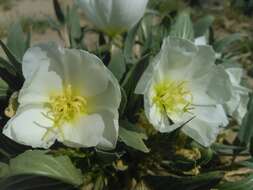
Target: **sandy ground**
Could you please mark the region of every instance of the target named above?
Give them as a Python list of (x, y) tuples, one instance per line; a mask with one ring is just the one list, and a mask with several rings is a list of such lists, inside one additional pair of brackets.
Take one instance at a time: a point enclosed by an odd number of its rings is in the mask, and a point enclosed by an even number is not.
[[(34, 22), (39, 21), (44, 21), (48, 19), (49, 17), (55, 19), (56, 19), (53, 6), (53, 1), (51, 0), (7, 0), (5, 1), (10, 1), (10, 8), (6, 10), (3, 5), (1, 6), (0, 4), (0, 25), (2, 30), (7, 30), (11, 24), (19, 20), (32, 19)], [(56, 32), (49, 28), (46, 28), (43, 32), (39, 32), (32, 29), (32, 36), (31, 40), (32, 44), (35, 44), (40, 42), (51, 41), (55, 41), (59, 43), (63, 43), (61, 39), (59, 37)], [(73, 2), (73, 0), (61, 0), (58, 2), (60, 2), (64, 10), (69, 4), (70, 6)], [(5, 41), (5, 37), (1, 37), (3, 38), (1, 39)]]
[[(56, 16), (55, 16), (53, 4), (53, 0), (5, 0), (6, 2), (8, 1), (9, 8), (7, 10), (5, 7), (6, 3), (0, 3), (0, 32), (6, 33), (10, 25), (19, 20), (31, 19), (35, 22), (41, 21), (45, 23), (49, 18), (56, 20)], [(31, 40), (32, 45), (37, 43), (44, 42), (53, 41), (58, 43), (64, 45), (64, 41), (59, 37), (56, 31), (54, 31), (49, 27), (44, 27), (43, 32), (32, 29), (32, 33)], [(93, 33), (87, 33), (84, 43), (93, 50), (96, 46), (97, 36)], [(62, 9), (66, 11), (67, 6), (72, 6), (75, 0), (59, 0), (61, 5)], [(87, 22), (83, 16), (81, 21), (82, 25), (87, 24)], [(1, 40), (6, 41), (6, 35), (2, 35)], [(5, 56), (0, 48), (0, 56)]]

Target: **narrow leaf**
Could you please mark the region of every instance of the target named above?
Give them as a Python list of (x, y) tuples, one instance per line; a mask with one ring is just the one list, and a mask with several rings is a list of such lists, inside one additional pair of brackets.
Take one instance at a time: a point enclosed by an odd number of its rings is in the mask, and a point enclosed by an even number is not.
[(185, 189), (190, 190), (209, 190), (219, 183), (223, 176), (223, 172), (209, 172), (211, 173), (207, 173), (196, 176), (191, 177), (187, 177), (167, 176), (145, 176), (144, 179), (148, 184), (150, 184), (153, 189), (166, 190), (174, 190), (176, 189), (181, 190)]
[(194, 40), (194, 31), (192, 22), (190, 16), (188, 12), (184, 11), (179, 14), (174, 25), (172, 27), (172, 31), (171, 29), (170, 36), (172, 36), (177, 37), (189, 40)]
[(200, 19), (194, 24), (194, 28), (195, 38), (198, 37), (203, 36), (207, 33), (209, 29), (212, 25), (214, 21), (214, 17), (210, 15), (208, 15)]
[(250, 141), (253, 135), (253, 95), (251, 95), (250, 100), (248, 104), (248, 111), (246, 115), (244, 116), (241, 127), (240, 128), (238, 136), (241, 142), (247, 145)]
[(72, 48), (76, 48), (80, 47), (80, 43), (82, 39), (82, 30), (80, 24), (80, 18), (77, 12), (77, 8), (78, 7), (74, 6), (69, 10), (68, 14), (68, 18), (67, 22), (68, 30), (69, 34), (70, 44)]
[(55, 10), (55, 14), (58, 20), (61, 24), (64, 24), (65, 20), (65, 17), (60, 5), (58, 0), (53, 0), (54, 10)]
[(10, 174), (10, 170), (8, 165), (4, 163), (0, 162), (0, 178), (2, 178), (8, 176)]
[(131, 61), (133, 57), (133, 47), (135, 43), (135, 39), (140, 23), (139, 23), (133, 27), (127, 34), (127, 36), (124, 43), (124, 50), (123, 52), (125, 57), (128, 62), (132, 62)]
[(7, 41), (7, 45), (6, 45), (16, 58), (19, 62), (21, 62), (24, 54), (27, 48), (27, 44), (25, 36), (21, 26), (20, 22), (17, 22), (12, 25), (11, 26), (8, 33)]
[(214, 50), (217, 52), (224, 52), (231, 44), (236, 42), (242, 39), (242, 35), (238, 33), (237, 33), (230, 35), (218, 41), (213, 44)]
[(4, 43), (0, 40), (0, 45), (8, 58), (11, 64), (13, 65), (17, 72), (21, 74), (22, 73), (21, 62), (19, 61), (18, 60), (16, 57)]
[(253, 184), (253, 175), (250, 175), (250, 176), (242, 180), (234, 182), (228, 182), (218, 186), (218, 190), (252, 190)]
[(0, 78), (0, 99), (6, 97), (7, 95), (7, 93), (9, 89), (8, 84)]
[(118, 80), (119, 81), (120, 81), (124, 74), (126, 70), (126, 66), (123, 52), (122, 51), (122, 50), (117, 48), (117, 49), (114, 50), (111, 54), (111, 59), (109, 64), (108, 67), (114, 75)]

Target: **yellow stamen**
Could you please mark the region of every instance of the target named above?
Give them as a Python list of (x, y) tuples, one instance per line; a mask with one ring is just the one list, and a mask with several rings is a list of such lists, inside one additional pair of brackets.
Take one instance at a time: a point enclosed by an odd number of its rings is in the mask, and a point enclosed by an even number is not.
[(193, 101), (193, 97), (191, 93), (187, 88), (187, 82), (185, 81), (179, 81), (167, 80), (160, 83), (159, 83), (154, 86), (155, 95), (154, 95), (152, 100), (155, 105), (161, 110), (159, 111), (164, 111), (168, 114), (181, 114), (187, 112), (191, 112), (189, 111), (193, 108), (191, 106)]
[(49, 110), (50, 110), (48, 114), (49, 115), (53, 118), (54, 123), (54, 127), (59, 127), (66, 122), (74, 122), (78, 116), (89, 113), (88, 112), (87, 107), (87, 100), (82, 96), (76, 95), (73, 91), (71, 85), (68, 85), (64, 90), (62, 94), (52, 95), (50, 98)]

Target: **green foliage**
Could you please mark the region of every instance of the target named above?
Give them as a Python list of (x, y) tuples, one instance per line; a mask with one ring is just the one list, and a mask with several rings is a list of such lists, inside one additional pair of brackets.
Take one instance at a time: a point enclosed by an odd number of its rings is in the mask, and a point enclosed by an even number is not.
[(35, 175), (18, 175), (16, 176), (11, 176), (0, 181), (0, 184), (1, 190), (48, 190), (78, 190), (77, 188), (70, 184), (54, 179), (49, 178), (45, 176)]
[(252, 190), (253, 184), (253, 175), (251, 175), (246, 178), (242, 180), (234, 182), (227, 182), (218, 186), (218, 190)]
[(214, 17), (210, 15), (206, 15), (208, 16), (205, 16), (197, 21), (194, 25), (195, 38), (196, 37), (204, 36), (208, 31), (212, 25), (214, 21)]
[(8, 165), (4, 163), (0, 162), (0, 179), (9, 175), (10, 171), (8, 170), (10, 170)]
[(41, 175), (61, 180), (75, 185), (79, 185), (83, 182), (81, 172), (77, 169), (75, 167), (67, 156), (57, 156), (55, 157), (51, 155), (47, 155), (45, 151), (35, 150), (31, 151), (31, 150), (25, 152), (10, 160), (9, 168), (10, 168), (10, 175), (32, 174), (37, 175)]
[(9, 89), (8, 85), (4, 80), (0, 79), (0, 99), (1, 99), (7, 96), (8, 90)]
[(148, 149), (143, 141), (147, 139), (147, 136), (143, 133), (142, 133), (135, 131), (129, 130), (123, 127), (120, 127), (119, 130), (119, 136), (122, 141), (127, 145), (133, 148), (146, 153), (149, 152), (149, 149)]
[(74, 6), (68, 10), (67, 19), (67, 25), (69, 37), (70, 43), (71, 48), (80, 48), (81, 46), (81, 41), (83, 36), (82, 31), (80, 24), (80, 18), (78, 13), (77, 12), (77, 8), (78, 7)]
[(126, 70), (126, 65), (123, 52), (122, 51), (122, 50), (117, 48), (116, 50), (115, 48), (115, 51), (111, 53), (111, 59), (109, 64), (108, 67), (110, 69), (114, 75), (118, 80), (119, 81), (121, 80)]
[(197, 176), (187, 177), (166, 176), (147, 176), (143, 179), (155, 189), (164, 190), (172, 190), (176, 189), (183, 190), (209, 190), (214, 187), (219, 183), (223, 176), (223, 172), (209, 172), (211, 173), (202, 174)]
[(135, 40), (136, 36), (140, 23), (139, 23), (133, 27), (127, 34), (126, 38), (124, 42), (124, 48), (123, 52), (127, 62), (132, 62), (133, 58), (133, 47), (135, 43)]
[(184, 1), (180, 0), (175, 1), (173, 0), (150, 0), (149, 3), (149, 7), (152, 9), (154, 9), (158, 11), (163, 14), (169, 13), (171, 12), (180, 10), (184, 8), (185, 6), (185, 5)]
[(242, 126), (241, 124), (240, 130), (238, 134), (240, 141), (245, 144), (248, 145), (253, 135), (253, 99), (252, 94), (249, 102), (248, 105), (248, 111), (247, 113), (243, 119)]
[(15, 56), (17, 60), (17, 61), (21, 62), (24, 54), (27, 49), (28, 49), (30, 44), (28, 43), (29, 39), (28, 35), (27, 38), (24, 33), (20, 23), (18, 22), (17, 22), (12, 25), (11, 26), (8, 33), (7, 42), (7, 46), (9, 49)]
[[(57, 31), (61, 39), (65, 41), (67, 47), (71, 48), (86, 49), (83, 43), (86, 31), (92, 32), (100, 36), (96, 53), (104, 62), (115, 76), (121, 85), (122, 100), (119, 110), (120, 115), (119, 144), (113, 152), (107, 152), (94, 148), (76, 150), (64, 147), (60, 150), (44, 151), (35, 150), (24, 151), (32, 147), (21, 146), (8, 139), (0, 134), (0, 189), (7, 190), (52, 189), (75, 189), (85, 181), (80, 170), (76, 166), (83, 171), (85, 176), (89, 176), (91, 180), (86, 183), (93, 182), (93, 189), (123, 189), (130, 180), (134, 179), (143, 181), (153, 189), (166, 190), (182, 189), (189, 190), (209, 190), (214, 187), (223, 190), (251, 190), (253, 185), (253, 174), (238, 182), (222, 183), (218, 185), (224, 176), (222, 171), (206, 172), (214, 170), (211, 166), (216, 163), (220, 155), (229, 155), (234, 157), (245, 154), (253, 153), (253, 119), (253, 101), (251, 97), (247, 113), (239, 130), (239, 138), (242, 144), (230, 143), (225, 144), (215, 143), (210, 148), (202, 147), (188, 139), (191, 143), (185, 145), (185, 150), (196, 148), (201, 156), (196, 160), (184, 157), (184, 155), (174, 155), (174, 149), (178, 148), (177, 139), (167, 134), (148, 134), (150, 138), (147, 147), (145, 143), (148, 136), (135, 125), (140, 119), (138, 114), (143, 106), (143, 96), (133, 94), (138, 81), (150, 62), (151, 58), (159, 52), (163, 39), (169, 35), (193, 41), (195, 37), (205, 36), (214, 41), (213, 47), (221, 56), (221, 61), (225, 63), (225, 58), (236, 55), (228, 49), (242, 39), (242, 34), (234, 34), (216, 41), (210, 29), (214, 22), (214, 17), (210, 15), (204, 16), (194, 23), (192, 22), (190, 12), (184, 11), (179, 11), (187, 5), (183, 1), (161, 0), (149, 0), (149, 7), (153, 10), (147, 10), (147, 13), (138, 24), (119, 38), (119, 43), (116, 51), (111, 50), (114, 41), (106, 35), (89, 26), (81, 26), (81, 20), (75, 5), (64, 12), (59, 0), (52, 0), (58, 22), (52, 18), (49, 22), (42, 21), (38, 22), (32, 19), (25, 20), (22, 24), (16, 23), (10, 27), (6, 45), (0, 40), (0, 45), (8, 58), (0, 58), (0, 99), (6, 98), (10, 92), (19, 90), (23, 83), (21, 60), (25, 52), (30, 45), (30, 33), (24, 34), (21, 24), (25, 30), (32, 25), (34, 30), (39, 31), (41, 27), (46, 29), (49, 25)], [(200, 169), (201, 174), (196, 176), (189, 176), (184, 172), (190, 169)], [(126, 166), (124, 171), (115, 171), (115, 163), (119, 160)], [(252, 158), (239, 164), (253, 169)], [(157, 154), (157, 149), (163, 149), (164, 154)], [(118, 188), (109, 188), (108, 183), (113, 186)], [(152, 153), (148, 154), (151, 150), (147, 148), (152, 146)], [(138, 46), (138, 52), (133, 50)], [(158, 144), (164, 139), (164, 144)]]
[(224, 38), (220, 40), (215, 42), (213, 45), (213, 47), (216, 52), (220, 52), (222, 53), (228, 49), (230, 45), (239, 41), (242, 39), (242, 35), (238, 33), (237, 33), (227, 36)]
[(172, 31), (171, 29), (170, 36), (172, 36), (177, 37), (189, 40), (194, 40), (194, 30), (192, 22), (190, 18), (190, 16), (188, 12), (184, 11), (185, 12), (182, 12), (177, 16), (175, 24), (172, 27)]
[(55, 14), (58, 20), (61, 24), (65, 23), (65, 16), (61, 8), (60, 4), (58, 0), (53, 0), (54, 10), (55, 10)]

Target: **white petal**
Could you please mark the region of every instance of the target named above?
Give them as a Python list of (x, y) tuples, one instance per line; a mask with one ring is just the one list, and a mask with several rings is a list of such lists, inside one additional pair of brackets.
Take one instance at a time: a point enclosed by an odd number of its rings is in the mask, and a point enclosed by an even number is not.
[(210, 67), (210, 72), (207, 73), (199, 78), (193, 80), (189, 83), (191, 91), (193, 95), (193, 103), (196, 105), (209, 105), (222, 104), (230, 99), (232, 94), (232, 86), (227, 74), (224, 72), (223, 68), (215, 66), (211, 68)]
[(104, 91), (107, 87), (109, 80), (113, 80), (113, 76), (108, 69), (107, 69), (99, 58), (85, 51), (72, 49), (65, 49), (53, 43), (49, 43), (47, 44), (42, 44), (38, 45), (42, 52), (43, 52), (47, 55), (49, 62), (48, 70), (56, 73), (61, 77), (63, 85), (72, 85), (73, 89), (87, 97), (96, 95)]
[(153, 75), (157, 74), (155, 72), (154, 74), (154, 69), (157, 65), (159, 62), (161, 58), (161, 56), (159, 53), (150, 63), (139, 80), (136, 87), (135, 92), (137, 94), (144, 94), (144, 93), (150, 85), (150, 81), (152, 80)]
[(217, 101), (210, 97), (207, 93), (207, 87), (210, 80), (211, 76), (210, 74), (207, 74), (201, 77), (196, 80), (190, 81), (189, 86), (189, 88), (193, 96), (193, 104), (196, 105), (213, 105), (217, 104)]
[(105, 126), (103, 134), (103, 138), (100, 142), (98, 146), (99, 148), (106, 149), (111, 149), (115, 148), (117, 141), (118, 137), (119, 121), (118, 122), (119, 116), (117, 111), (112, 112), (114, 111), (112, 110), (104, 109), (102, 110), (97, 110), (96, 113), (98, 113), (102, 118)]
[(167, 78), (175, 80), (187, 80), (190, 76), (190, 71), (191, 63), (193, 60), (197, 52), (197, 48), (194, 45), (194, 44), (189, 41), (178, 38), (172, 37), (168, 37), (168, 38), (164, 40), (161, 52), (161, 59), (159, 63), (159, 71), (158, 71), (165, 79)]
[(124, 29), (128, 29), (134, 26), (141, 18), (144, 14), (145, 10), (148, 0), (137, 0), (139, 1), (133, 0), (127, 0), (129, 1), (121, 0), (113, 0), (112, 7), (112, 11), (110, 17), (110, 25), (111, 23), (114, 27), (118, 28), (122, 27)]
[(102, 139), (105, 126), (103, 120), (101, 116), (97, 114), (93, 114), (91, 115), (81, 116), (74, 124), (70, 123), (67, 123), (63, 125), (60, 129), (60, 133), (58, 135), (57, 140), (58, 140), (64, 144), (71, 147), (92, 147), (97, 146)]
[(207, 40), (205, 36), (201, 36), (199, 37), (194, 40), (194, 44), (197, 45), (207, 45)]
[(17, 113), (14, 117), (10, 119), (6, 125), (3, 130), (3, 134), (4, 134), (13, 140), (21, 144), (31, 146), (34, 148), (47, 148), (51, 146), (54, 142), (55, 138), (53, 134), (44, 135), (48, 132), (48, 130), (52, 125), (52, 120), (51, 120), (44, 116), (47, 114), (47, 110), (44, 109), (43, 106), (26, 106), (24, 107), (19, 108)]
[(99, 94), (107, 89), (109, 81), (112, 77), (112, 75), (109, 70), (105, 67), (101, 60), (94, 55), (91, 54), (85, 51), (81, 51), (75, 50), (65, 49), (64, 60), (63, 64), (66, 72), (65, 73), (65, 78), (67, 82), (68, 83), (72, 84), (77, 90), (78, 91), (86, 97), (93, 96)]
[(217, 136), (220, 130), (218, 125), (219, 124), (215, 123), (206, 122), (196, 118), (195, 118), (182, 128), (182, 130), (185, 134), (189, 136), (196, 141), (202, 145), (206, 147), (210, 146), (216, 139)]
[(202, 45), (204, 46), (198, 46), (198, 51), (193, 60), (192, 61), (191, 67), (190, 70), (192, 78), (196, 79), (203, 76), (204, 75), (211, 71), (213, 69), (211, 68), (215, 66), (215, 53), (211, 46), (206, 46)]
[(214, 67), (213, 72), (209, 74), (212, 74), (212, 76), (209, 82), (207, 89), (207, 93), (208, 95), (219, 103), (223, 104), (225, 102), (230, 100), (232, 93), (232, 85), (230, 81), (229, 77), (225, 71), (221, 66), (216, 66), (218, 67)]
[(25, 79), (23, 86), (19, 94), (19, 104), (24, 105), (30, 103), (38, 103), (47, 102), (50, 94), (54, 92), (62, 91), (62, 78), (56, 72), (51, 69), (51, 63), (52, 61), (47, 54), (47, 52), (43, 50), (43, 47), (48, 46), (53, 46), (53, 43), (48, 45), (41, 45), (35, 46), (29, 49), (24, 56), (22, 66), (23, 72)]
[(226, 71), (228, 74), (232, 84), (235, 85), (240, 85), (243, 75), (243, 69), (241, 68), (231, 67), (233, 68), (227, 68)]
[(23, 85), (22, 89), (20, 90), (18, 100), (21, 106), (23, 105), (30, 104), (35, 104), (48, 102), (51, 94), (54, 93), (62, 92), (63, 87), (61, 78), (54, 72), (48, 72), (48, 70), (45, 70), (41, 68), (36, 72), (34, 74), (30, 81), (26, 80)]
[(248, 104), (248, 103), (250, 99), (248, 94), (244, 94), (246, 95), (241, 95), (240, 98), (240, 102), (238, 107), (235, 111), (232, 116), (236, 119), (239, 124), (241, 124), (243, 119), (246, 114), (248, 110), (247, 108)]
[(221, 105), (217, 105), (211, 106), (213, 105), (210, 105), (206, 106), (196, 106), (192, 111), (195, 116), (199, 119), (206, 122), (209, 122), (214, 123), (212, 122), (218, 123), (219, 126), (226, 126), (228, 123), (228, 119), (224, 110), (222, 106)]
[(112, 35), (116, 33), (119, 33), (125, 30), (127, 30), (134, 26), (141, 18), (144, 14), (144, 13), (148, 0), (127, 0), (129, 1), (121, 0), (77, 0), (78, 3), (84, 11), (88, 19), (94, 23), (97, 27)]

